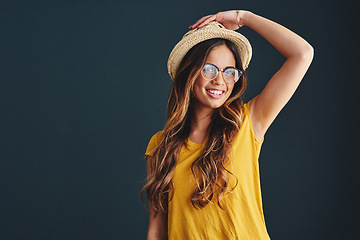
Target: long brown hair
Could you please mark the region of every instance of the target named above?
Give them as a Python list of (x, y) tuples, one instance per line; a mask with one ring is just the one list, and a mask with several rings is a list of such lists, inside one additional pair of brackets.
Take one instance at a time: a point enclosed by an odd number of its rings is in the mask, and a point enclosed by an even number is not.
[[(193, 86), (209, 54), (214, 47), (225, 44), (233, 54), (236, 62), (236, 67), (244, 71), (241, 60), (236, 48), (232, 42), (224, 39), (211, 39), (200, 43), (193, 47), (185, 56), (180, 65), (172, 86), (167, 107), (167, 121), (163, 134), (163, 138), (159, 145), (153, 150), (151, 155), (147, 155), (146, 158), (149, 163), (147, 182), (141, 191), (141, 197), (146, 190), (149, 201), (155, 213), (166, 212), (168, 201), (171, 201), (174, 186), (172, 180), (175, 167), (180, 151), (190, 134), (190, 126)], [(235, 84), (232, 93), (222, 106), (215, 109), (209, 129), (206, 144), (203, 151), (197, 159), (191, 164), (191, 170), (196, 182), (196, 187), (191, 197), (191, 202), (195, 208), (203, 208), (212, 200), (216, 193), (218, 205), (222, 208), (220, 201), (226, 193), (230, 192), (228, 184), (229, 180), (228, 174), (233, 174), (225, 168), (229, 162), (228, 155), (234, 138), (242, 123), (243, 115), (243, 102), (240, 97), (246, 89), (247, 81), (244, 73)]]

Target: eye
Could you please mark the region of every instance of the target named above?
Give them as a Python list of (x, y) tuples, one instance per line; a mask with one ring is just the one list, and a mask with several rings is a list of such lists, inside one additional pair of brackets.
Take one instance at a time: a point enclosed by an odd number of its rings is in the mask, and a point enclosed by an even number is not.
[(208, 80), (212, 80), (213, 79), (217, 76), (218, 72), (218, 71), (217, 67), (211, 64), (206, 64), (203, 68), (201, 72), (201, 76), (202, 75), (204, 79)]
[(236, 69), (232, 68), (228, 68), (224, 70), (224, 75), (231, 76), (235, 76), (236, 72)]
[(203, 69), (203, 71), (202, 69), (203, 73), (208, 74), (213, 74), (217, 72), (217, 69), (213, 66), (209, 64), (206, 64)]

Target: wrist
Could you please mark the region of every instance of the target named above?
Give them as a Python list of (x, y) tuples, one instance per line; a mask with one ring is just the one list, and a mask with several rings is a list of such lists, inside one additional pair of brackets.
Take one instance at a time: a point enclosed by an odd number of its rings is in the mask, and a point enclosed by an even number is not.
[(238, 25), (243, 26), (247, 26), (249, 15), (253, 14), (249, 11), (244, 10), (240, 10), (239, 9), (237, 18), (238, 24)]

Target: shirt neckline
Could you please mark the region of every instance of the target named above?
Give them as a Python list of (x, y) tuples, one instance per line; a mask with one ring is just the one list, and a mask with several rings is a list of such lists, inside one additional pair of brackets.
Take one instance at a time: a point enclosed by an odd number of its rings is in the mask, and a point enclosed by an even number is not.
[(190, 138), (187, 138), (186, 144), (190, 147), (197, 148), (204, 146), (206, 144), (206, 140), (205, 140), (201, 143), (196, 143), (190, 140)]

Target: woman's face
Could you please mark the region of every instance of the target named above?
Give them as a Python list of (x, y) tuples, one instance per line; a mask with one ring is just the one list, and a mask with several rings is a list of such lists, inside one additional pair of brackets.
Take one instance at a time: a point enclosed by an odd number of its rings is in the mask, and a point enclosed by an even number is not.
[[(219, 71), (217, 77), (212, 80), (208, 80), (203, 78), (204, 77), (200, 74), (196, 80), (193, 87), (194, 94), (197, 101), (195, 101), (195, 106), (215, 109), (223, 105), (226, 100), (228, 99), (232, 92), (234, 84), (230, 84), (225, 81), (223, 77), (223, 73)], [(228, 67), (236, 67), (235, 59), (232, 53), (226, 45), (221, 45), (213, 48), (205, 62), (205, 64), (210, 63), (216, 66), (220, 69), (224, 69)]]

